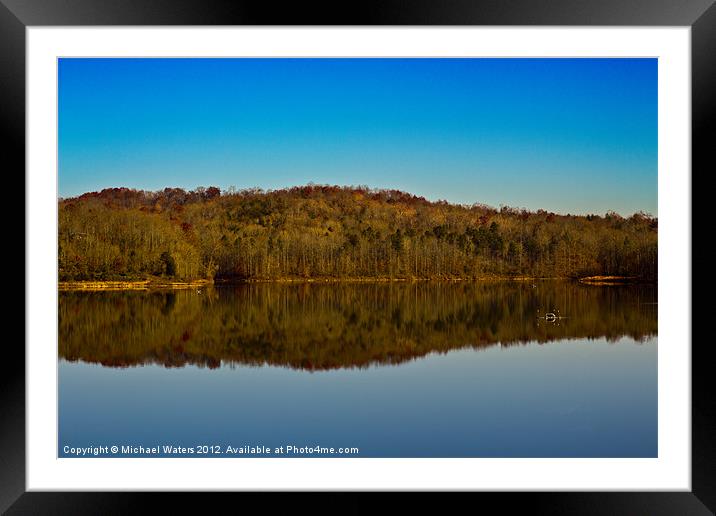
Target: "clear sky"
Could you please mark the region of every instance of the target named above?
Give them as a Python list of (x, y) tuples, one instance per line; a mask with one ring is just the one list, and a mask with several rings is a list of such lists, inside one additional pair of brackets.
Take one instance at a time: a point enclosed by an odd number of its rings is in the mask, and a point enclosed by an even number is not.
[(627, 216), (639, 210), (657, 215), (657, 59), (252, 59), (62, 59), (59, 63), (59, 196), (68, 197), (113, 186), (155, 190), (169, 186), (191, 189), (201, 186), (272, 189), (309, 183), (351, 185), (404, 190), (434, 200), (543, 209), (563, 213), (604, 213), (611, 209)]

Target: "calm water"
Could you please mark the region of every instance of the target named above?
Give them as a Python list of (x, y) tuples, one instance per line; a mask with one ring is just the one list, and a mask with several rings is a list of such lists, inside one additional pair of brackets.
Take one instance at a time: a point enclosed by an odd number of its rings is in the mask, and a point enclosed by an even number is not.
[[(67, 447), (119, 446), (118, 454), (102, 452), (100, 456), (161, 456), (206, 457), (205, 450), (213, 457), (281, 456), (406, 457), (657, 457), (657, 288), (650, 286), (584, 286), (567, 282), (423, 283), (400, 284), (248, 285), (168, 292), (60, 292), (59, 306), (59, 456), (75, 456)], [(347, 455), (290, 453), (287, 448), (358, 448), (358, 452)], [(158, 448), (158, 455), (134, 450), (122, 454), (122, 446)], [(537, 316), (556, 309), (563, 318), (551, 323)], [(194, 448), (183, 454), (164, 453), (163, 446)], [(254, 446), (270, 447), (272, 453), (251, 453)]]

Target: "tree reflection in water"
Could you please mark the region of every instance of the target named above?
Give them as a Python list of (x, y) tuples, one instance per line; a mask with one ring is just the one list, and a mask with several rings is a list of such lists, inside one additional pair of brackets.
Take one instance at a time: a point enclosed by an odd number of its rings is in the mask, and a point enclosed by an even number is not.
[[(508, 346), (565, 339), (602, 338), (613, 341), (627, 335), (639, 342), (657, 334), (656, 285), (588, 286), (566, 281), (539, 281), (534, 287), (532, 282), (444, 282), (294, 284), (246, 284), (204, 289), (200, 296), (193, 290), (142, 292), (59, 292), (59, 356), (69, 361), (79, 360), (114, 367), (125, 367), (153, 363), (175, 368), (190, 364), (214, 368), (223, 364), (274, 365), (306, 370), (320, 370), (400, 363), (434, 352), (443, 353), (460, 348), (482, 348), (495, 345)], [(564, 318), (552, 323), (538, 317), (556, 309)]]

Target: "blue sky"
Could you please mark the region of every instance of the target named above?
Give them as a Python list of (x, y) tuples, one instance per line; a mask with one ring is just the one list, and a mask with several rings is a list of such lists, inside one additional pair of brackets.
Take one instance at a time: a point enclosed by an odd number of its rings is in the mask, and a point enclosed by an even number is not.
[(59, 59), (59, 196), (65, 197), (116, 186), (155, 190), (169, 186), (190, 189), (200, 186), (273, 189), (309, 183), (351, 185), (401, 189), (434, 200), (543, 209), (563, 213), (604, 213), (610, 209), (626, 215), (642, 210), (657, 216), (657, 59), (103, 59)]

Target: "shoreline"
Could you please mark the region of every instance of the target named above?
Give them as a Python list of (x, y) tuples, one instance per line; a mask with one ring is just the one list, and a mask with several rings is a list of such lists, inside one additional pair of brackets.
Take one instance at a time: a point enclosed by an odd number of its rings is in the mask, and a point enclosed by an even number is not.
[(264, 279), (230, 279), (182, 281), (135, 280), (113, 281), (98, 281), (94, 280), (78, 281), (58, 281), (58, 291), (77, 291), (152, 290), (174, 290), (213, 286), (225, 286), (262, 283), (296, 284), (319, 283), (390, 283), (443, 282), (447, 283), (462, 282), (514, 282), (537, 281), (574, 281), (585, 285), (602, 286), (629, 285), (645, 283), (655, 283), (637, 277), (615, 276), (593, 276), (581, 278), (561, 277), (498, 276), (487, 276), (474, 278), (453, 278), (449, 277), (421, 278), (376, 277), (372, 278), (351, 277), (345, 278), (286, 278)]
[(577, 279), (580, 283), (590, 285), (623, 285), (641, 283), (645, 282), (641, 278), (634, 276), (624, 276), (604, 275), (602, 276), (591, 276)]
[(98, 291), (121, 290), (143, 290), (143, 291), (155, 289), (184, 289), (208, 286), (214, 283), (209, 280), (197, 280), (189, 282), (174, 281), (160, 282), (149, 280), (102, 281), (88, 280), (90, 281), (58, 281), (58, 291)]

